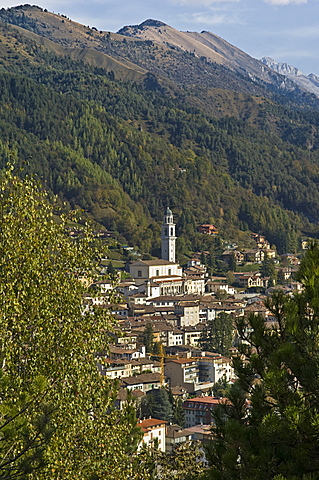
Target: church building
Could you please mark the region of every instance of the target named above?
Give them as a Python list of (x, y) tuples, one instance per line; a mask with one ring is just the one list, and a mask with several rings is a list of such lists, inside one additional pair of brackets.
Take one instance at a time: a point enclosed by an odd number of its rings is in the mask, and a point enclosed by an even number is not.
[(176, 244), (175, 227), (172, 211), (167, 207), (163, 220), (161, 231), (161, 259), (153, 260), (140, 260), (130, 263), (130, 274), (135, 279), (137, 284), (141, 284), (148, 280), (152, 279), (156, 281), (156, 279), (165, 277), (177, 279), (182, 277), (182, 269), (175, 260), (175, 242)]
[(131, 262), (129, 267), (129, 271), (140, 291), (144, 291), (147, 297), (153, 297), (161, 295), (179, 295), (191, 293), (199, 294), (203, 294), (205, 289), (205, 282), (204, 278), (195, 278), (183, 275), (182, 267), (175, 261), (175, 245), (176, 241), (175, 228), (172, 211), (167, 207), (163, 220), (161, 231), (161, 259), (149, 260), (139, 260)]
[(175, 231), (175, 225), (173, 222), (173, 215), (171, 210), (167, 207), (166, 213), (165, 213), (162, 226), (161, 233), (161, 259), (176, 263), (175, 262), (175, 244), (176, 240)]

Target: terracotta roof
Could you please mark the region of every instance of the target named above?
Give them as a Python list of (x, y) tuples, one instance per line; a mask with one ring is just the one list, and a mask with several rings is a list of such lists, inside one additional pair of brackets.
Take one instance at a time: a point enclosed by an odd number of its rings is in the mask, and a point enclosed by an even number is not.
[(221, 399), (216, 397), (204, 396), (206, 397), (196, 397), (186, 400), (186, 402), (207, 403), (212, 404), (217, 404), (221, 403)]
[(145, 432), (155, 427), (156, 427), (167, 424), (168, 423), (167, 421), (151, 418), (140, 421), (139, 421), (137, 425)]
[(211, 406), (215, 405), (215, 406), (220, 404), (221, 402), (222, 404), (222, 399), (214, 397), (205, 396), (203, 397), (197, 397), (185, 400), (184, 405), (183, 403), (183, 408), (195, 408), (197, 403), (198, 404), (203, 405), (204, 408), (211, 408)]

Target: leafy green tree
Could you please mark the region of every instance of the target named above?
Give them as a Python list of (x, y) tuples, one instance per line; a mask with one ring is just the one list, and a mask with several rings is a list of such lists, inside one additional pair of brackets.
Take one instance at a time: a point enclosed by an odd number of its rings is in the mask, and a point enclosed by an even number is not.
[(209, 321), (206, 327), (203, 331), (201, 335), (199, 340), (199, 344), (200, 348), (207, 351), (219, 353), (223, 355), (229, 355), (229, 349), (231, 348), (233, 339), (233, 324), (232, 317), (228, 314), (222, 312), (214, 319)]
[(114, 320), (102, 309), (88, 307), (84, 309), (82, 299), (87, 287), (80, 277), (93, 278), (98, 258), (91, 246), (92, 238), (89, 233), (83, 238), (71, 240), (67, 234), (67, 219), (63, 217), (56, 223), (45, 193), (31, 179), (19, 180), (10, 168), (0, 173), (0, 387), (0, 428), (1, 432), (0, 451), (0, 478), (55, 479), (87, 479), (112, 477), (116, 479), (130, 478), (149, 478), (136, 469), (136, 448), (142, 434), (137, 426), (133, 406), (129, 403), (123, 413), (113, 407), (117, 392), (117, 384), (99, 375), (96, 365), (96, 353), (108, 346), (108, 332), (113, 329)]
[(207, 456), (211, 464), (209, 478), (221, 480), (268, 480), (275, 479), (279, 480), (316, 479), (319, 474), (319, 438), (318, 434), (319, 416), (318, 404), (319, 396), (319, 353), (318, 349), (319, 325), (319, 245), (312, 245), (301, 264), (297, 278), (304, 283), (304, 291), (291, 297), (286, 297), (281, 293), (275, 293), (266, 305), (278, 323), (272, 328), (267, 328), (261, 316), (251, 316), (249, 320), (253, 332), (247, 334), (244, 320), (239, 320), (237, 325), (241, 338), (246, 341), (239, 346), (240, 354), (233, 359), (238, 380), (228, 392), (229, 401), (216, 410), (215, 419), (216, 423), (215, 438), (208, 449)]

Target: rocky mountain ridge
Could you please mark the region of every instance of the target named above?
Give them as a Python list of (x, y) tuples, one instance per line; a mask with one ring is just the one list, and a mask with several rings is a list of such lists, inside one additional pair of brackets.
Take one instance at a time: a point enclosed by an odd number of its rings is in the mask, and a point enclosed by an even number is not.
[[(289, 78), (275, 71), (211, 32), (181, 32), (158, 20), (148, 19), (138, 25), (125, 26), (116, 33), (105, 31), (100, 31), (94, 27), (81, 25), (62, 15), (54, 14), (35, 6), (23, 5), (18, 7), (0, 10), (0, 21), (36, 35), (39, 43), (43, 43), (43, 37), (66, 49), (61, 54), (77, 58), (96, 66), (101, 65), (121, 80), (144, 81), (144, 75), (150, 73), (157, 76), (157, 81), (172, 82), (176, 85), (200, 88), (227, 88), (249, 94), (266, 95), (265, 89), (282, 94), (302, 96), (302, 102), (312, 102), (311, 98), (306, 100), (303, 93), (307, 91), (303, 85), (298, 85)], [(121, 63), (115, 65), (114, 60)]]
[(281, 62), (277, 62), (273, 59), (269, 57), (263, 57), (261, 60), (262, 63), (276, 72), (280, 74), (285, 76), (309, 92), (314, 94), (319, 97), (319, 77), (313, 74), (305, 75), (296, 67), (290, 65), (286, 63)]

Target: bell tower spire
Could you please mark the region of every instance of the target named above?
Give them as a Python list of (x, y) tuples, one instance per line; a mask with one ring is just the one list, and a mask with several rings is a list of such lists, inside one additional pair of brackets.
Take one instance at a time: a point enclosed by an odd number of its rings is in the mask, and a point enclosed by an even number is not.
[(161, 259), (176, 263), (175, 262), (175, 243), (176, 239), (175, 232), (175, 225), (173, 222), (173, 214), (169, 207), (167, 207), (164, 217), (161, 232)]

